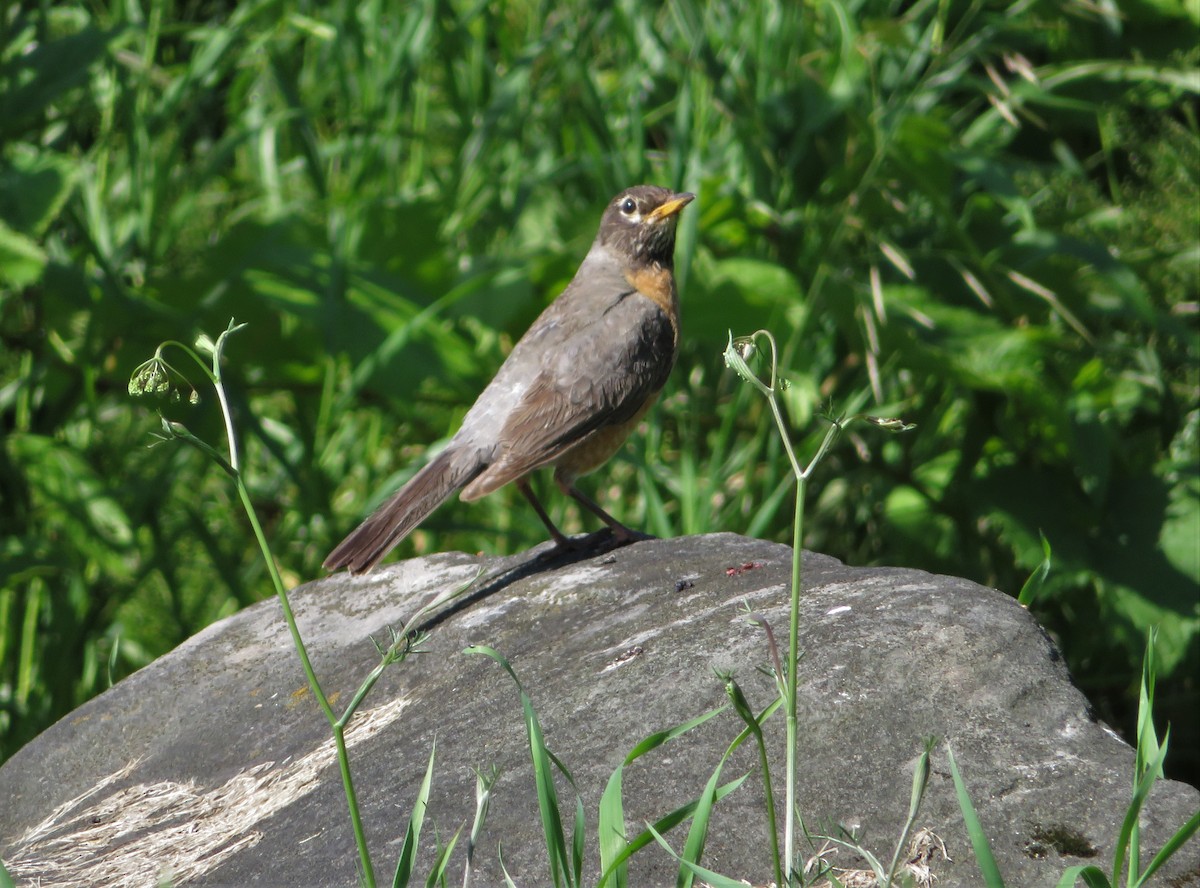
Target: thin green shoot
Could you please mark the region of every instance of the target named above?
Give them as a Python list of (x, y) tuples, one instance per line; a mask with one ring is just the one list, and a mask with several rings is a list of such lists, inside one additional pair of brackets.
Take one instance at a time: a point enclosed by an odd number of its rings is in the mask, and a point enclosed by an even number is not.
[[(1080, 879), (1090, 888), (1115, 888), (1122, 880), (1122, 872), (1127, 869), (1124, 881), (1127, 888), (1142, 888), (1160, 867), (1200, 829), (1200, 810), (1193, 814), (1169, 839), (1143, 870), (1140, 866), (1139, 818), (1141, 810), (1155, 783), (1162, 778), (1169, 738), (1169, 729), (1160, 744), (1152, 719), (1156, 670), (1154, 658), (1156, 630), (1148, 632), (1141, 677), (1138, 744), (1136, 749), (1133, 794), (1118, 833), (1110, 875), (1094, 865), (1068, 867), (1057, 884), (1058, 888), (1072, 888)], [(952, 750), (947, 748), (949, 762), (959, 802), (980, 869), (989, 888), (999, 888), (1004, 884), (979, 820), (958, 770)]]
[(1044, 533), (1040, 533), (1043, 552), (1043, 560), (1023, 585), (1018, 597), (1018, 602), (1028, 608), (1038, 596), (1052, 567), (1052, 553), (1051, 546)]
[(906, 848), (920, 808), (921, 803), (928, 786), (931, 752), (938, 742), (935, 737), (926, 738), (924, 749), (915, 766), (908, 814), (890, 866), (883, 881), (883, 885), (891, 885), (896, 875), (902, 853)]
[(681, 869), (686, 869), (692, 877), (700, 876), (712, 888), (745, 888), (746, 882), (728, 877), (704, 867), (693, 861), (682, 856), (675, 851), (666, 840), (653, 826), (647, 825), (647, 829), (658, 843), (680, 864)]
[(436, 740), (432, 745), (426, 770), (410, 815), (392, 883), (394, 888), (402, 888), (409, 885), (419, 847), (419, 840), (425, 817), (429, 795), (431, 790), (436, 750)]
[(1069, 888), (1081, 879), (1091, 888), (1111, 888), (1121, 883), (1122, 870), (1126, 870), (1125, 883), (1128, 888), (1138, 888), (1149, 883), (1150, 877), (1200, 829), (1200, 811), (1195, 812), (1164, 845), (1143, 870), (1140, 864), (1140, 839), (1139, 818), (1142, 806), (1156, 782), (1163, 777), (1163, 767), (1169, 743), (1169, 729), (1160, 743), (1152, 718), (1156, 676), (1155, 651), (1158, 631), (1152, 628), (1147, 635), (1139, 694), (1138, 737), (1136, 750), (1133, 795), (1122, 823), (1114, 852), (1111, 874), (1106, 874), (1096, 865), (1068, 867), (1058, 884), (1059, 888)]
[(654, 832), (666, 833), (685, 821), (694, 818), (698, 810), (705, 804), (714, 805), (739, 788), (747, 780), (749, 775), (744, 775), (717, 787), (710, 800), (702, 796), (672, 811), (655, 821), (650, 828), (643, 829), (634, 838), (628, 842), (615, 859), (611, 867), (603, 870), (596, 888), (603, 888), (615, 878), (616, 868), (624, 865), (632, 855), (654, 841)]
[[(744, 728), (727, 747), (701, 795), (695, 800), (668, 813), (630, 839), (625, 834), (622, 784), (624, 768), (641, 757), (703, 724), (726, 710), (729, 706), (723, 706), (669, 729), (651, 734), (636, 745), (610, 777), (600, 803), (601, 874), (596, 888), (625, 888), (628, 884), (627, 862), (634, 853), (654, 841), (660, 835), (691, 819), (685, 854), (686, 859), (698, 861), (702, 853), (710, 816), (714, 805), (745, 782), (746, 775), (722, 785), (719, 781), (724, 762), (755, 732), (751, 727)], [(586, 828), (581, 794), (577, 790), (571, 847), (567, 846), (566, 833), (553, 776), (555, 769), (575, 788), (575, 783), (566, 765), (547, 748), (537, 714), (514, 669), (504, 656), (490, 646), (474, 645), (465, 649), (464, 653), (486, 656), (498, 663), (512, 678), (521, 694), (548, 857), (555, 885), (578, 886), (582, 884)], [(761, 734), (761, 724), (781, 707), (782, 699), (777, 698), (753, 721)], [(692, 873), (681, 866), (678, 884), (690, 886)], [(506, 885), (513, 884), (504, 866), (501, 849), (500, 862)]]
[(759, 721), (754, 715), (741, 689), (731, 675), (724, 677), (725, 690), (731, 701), (736, 712), (743, 720), (754, 737), (758, 750), (763, 783), (768, 833), (771, 849), (771, 859), (774, 871), (775, 882), (778, 886), (784, 884), (778, 839), (774, 797), (765, 740)]
[(1163, 765), (1167, 755), (1170, 733), (1169, 727), (1160, 743), (1153, 721), (1153, 710), (1157, 670), (1155, 656), (1158, 629), (1151, 629), (1147, 635), (1139, 694), (1138, 733), (1135, 757), (1134, 792), (1117, 840), (1112, 869), (1112, 880), (1114, 885), (1118, 883), (1123, 869), (1128, 866), (1126, 884), (1131, 888), (1143, 885), (1164, 862), (1195, 833), (1200, 824), (1200, 811), (1193, 814), (1152, 859), (1143, 871), (1140, 865), (1140, 839), (1139, 818), (1142, 806), (1156, 782), (1163, 777)]
[(826, 842), (846, 848), (865, 860), (879, 886), (892, 886), (907, 878), (907, 874), (898, 875), (904, 853), (910, 849), (910, 840), (922, 800), (928, 787), (931, 753), (937, 742), (936, 738), (926, 738), (923, 751), (914, 770), (908, 814), (895, 848), (890, 866), (885, 869), (881, 861), (851, 834), (847, 840), (829, 836), (823, 837)]
[(474, 857), (488, 812), (490, 806), (491, 794), (499, 775), (499, 769), (493, 766), (492, 770), (487, 773), (476, 771), (476, 810), (471, 830), (469, 834), (464, 869), (463, 888), (467, 888), (470, 882)]
[(433, 888), (446, 885), (445, 877), (450, 858), (461, 834), (461, 826), (453, 835), (448, 843), (439, 846), (425, 884), (427, 888)]
[(555, 765), (574, 784), (567, 769), (550, 753), (539, 721), (530, 698), (508, 660), (495, 649), (485, 645), (474, 645), (465, 649), (464, 653), (487, 656), (499, 664), (511, 677), (519, 690), (533, 767), (539, 810), (550, 869), (556, 888), (574, 888), (580, 884), (583, 852), (581, 823), (582, 817), (581, 803), (576, 812), (574, 836), (569, 851), (567, 843), (554, 777)]
[(503, 875), (505, 888), (518, 888), (508, 872), (503, 860), (503, 847), (502, 843), (498, 845), (498, 861)]
[[(626, 888), (628, 881), (626, 861), (631, 853), (631, 844), (625, 838), (625, 819), (622, 790), (624, 769), (642, 756), (699, 726), (724, 711), (728, 707), (722, 706), (665, 731), (656, 732), (635, 745), (610, 776), (600, 801), (598, 813), (598, 839), (602, 877), (597, 888), (611, 884), (615, 888)], [(647, 833), (644, 840), (648, 842), (653, 838)]]
[[(713, 807), (717, 800), (717, 789), (721, 771), (733, 752), (754, 733), (750, 727), (745, 727), (729, 745), (715, 768), (699, 798), (682, 854), (683, 864), (677, 876), (677, 888), (689, 888), (696, 873), (694, 868), (701, 858)], [(756, 721), (758, 727), (777, 710), (783, 701), (777, 699), (763, 711)], [(652, 836), (655, 830), (650, 830)]]
[[(792, 542), (793, 554), (789, 622), (787, 672), (776, 681), (782, 681), (786, 710), (785, 841), (786, 879), (789, 884), (795, 880), (797, 825), (796, 790), (797, 786), (798, 734), (797, 708), (799, 649), (799, 601), (802, 589), (804, 514), (807, 482), (845, 427), (860, 419), (891, 431), (907, 431), (915, 427), (894, 418), (883, 418), (856, 413), (866, 402), (868, 394), (865, 389), (853, 399), (850, 413), (837, 419), (829, 418), (830, 426), (808, 464), (802, 467), (791, 443), (790, 433), (779, 404), (779, 396), (788, 383), (778, 373), (778, 351), (774, 337), (769, 331), (759, 330), (749, 336), (735, 339), (730, 331), (724, 355), (725, 364), (766, 398), (781, 441), (795, 478), (795, 499)], [(759, 339), (765, 340), (769, 347), (769, 374), (766, 382), (749, 366), (748, 360), (760, 350)]]
[(947, 744), (947, 756), (958, 800), (970, 841), (979, 867), (987, 888), (1003, 888), (1004, 883), (986, 835), (958, 769), (956, 760), (951, 747)]

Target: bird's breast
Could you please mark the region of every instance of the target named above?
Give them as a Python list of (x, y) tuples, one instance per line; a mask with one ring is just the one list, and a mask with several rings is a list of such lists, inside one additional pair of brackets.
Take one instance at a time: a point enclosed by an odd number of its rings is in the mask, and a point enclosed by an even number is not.
[(677, 291), (672, 271), (656, 262), (652, 264), (625, 271), (624, 276), (631, 287), (639, 294), (655, 303), (666, 315), (670, 322), (675, 335), (676, 343), (678, 340), (680, 311)]

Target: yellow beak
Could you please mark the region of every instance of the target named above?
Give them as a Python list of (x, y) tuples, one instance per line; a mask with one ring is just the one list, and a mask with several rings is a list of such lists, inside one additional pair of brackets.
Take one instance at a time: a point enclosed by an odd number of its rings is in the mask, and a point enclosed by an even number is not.
[(657, 222), (674, 216), (688, 204), (695, 199), (695, 195), (691, 193), (680, 193), (674, 195), (669, 199), (652, 210), (647, 216), (646, 220)]

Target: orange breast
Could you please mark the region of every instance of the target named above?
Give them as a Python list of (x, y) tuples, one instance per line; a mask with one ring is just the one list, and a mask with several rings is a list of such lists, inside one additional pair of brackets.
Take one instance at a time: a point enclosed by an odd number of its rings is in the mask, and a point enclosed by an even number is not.
[(626, 279), (639, 293), (655, 302), (666, 314), (670, 320), (678, 343), (680, 312), (677, 292), (672, 271), (656, 263), (625, 272)]

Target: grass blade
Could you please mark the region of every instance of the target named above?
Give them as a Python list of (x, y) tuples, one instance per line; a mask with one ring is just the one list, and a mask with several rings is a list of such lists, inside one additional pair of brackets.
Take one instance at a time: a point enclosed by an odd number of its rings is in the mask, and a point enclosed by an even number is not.
[(473, 645), (463, 651), (468, 654), (481, 654), (492, 659), (508, 672), (519, 689), (533, 768), (540, 815), (551, 870), (556, 888), (574, 885), (564, 830), (553, 773), (555, 763), (570, 781), (570, 773), (555, 759), (547, 747), (542, 730), (531, 700), (523, 688), (515, 672), (506, 658), (493, 648), (485, 645)]
[(697, 872), (695, 866), (701, 858), (707, 835), (707, 831), (712, 809), (716, 801), (716, 789), (721, 769), (736, 748), (756, 733), (763, 722), (779, 709), (783, 702), (782, 698), (777, 698), (774, 702), (764, 710), (757, 720), (756, 731), (748, 727), (743, 729), (724, 752), (697, 803), (683, 853), (681, 866), (676, 881), (677, 888), (689, 888)]
[(1041, 538), (1043, 553), (1043, 559), (1039, 565), (1024, 583), (1018, 597), (1018, 602), (1027, 608), (1037, 598), (1052, 566), (1052, 552), (1050, 544), (1043, 532)]
[(585, 853), (586, 823), (582, 799), (577, 793), (576, 800), (576, 813), (573, 831), (572, 844), (572, 867), (574, 882), (577, 886), (582, 884), (582, 872)]
[(687, 870), (690, 877), (700, 876), (713, 888), (745, 888), (747, 883), (727, 877), (699, 865), (677, 854), (660, 834), (653, 827), (648, 825), (647, 828), (659, 844), (678, 861), (682, 870)]
[(1152, 875), (1185, 843), (1200, 829), (1200, 811), (1197, 811), (1171, 838), (1152, 859), (1144, 872), (1142, 872), (1134, 884), (1136, 888), (1146, 884)]
[(506, 888), (518, 888), (515, 884), (507, 870), (503, 860), (502, 846), (498, 846), (498, 857), (503, 875)]
[(947, 745), (948, 759), (959, 803), (980, 871), (988, 888), (1003, 888), (1004, 883), (979, 819), (958, 769), (952, 749)]
[(1057, 884), (1057, 888), (1073, 888), (1081, 877), (1090, 888), (1112, 888), (1108, 879), (1100, 869), (1092, 864), (1085, 866), (1074, 866), (1067, 869)]
[(476, 794), (476, 810), (471, 830), (468, 839), (463, 878), (463, 888), (467, 888), (470, 882), (474, 853), (478, 845), (480, 835), (488, 814), (492, 789), (499, 775), (499, 768), (493, 767), (492, 771), (486, 775), (477, 771)]
[(393, 888), (405, 888), (410, 882), (431, 787), (436, 750), (436, 740), (431, 749), (426, 771), (409, 819), (393, 880)]
[(923, 797), (927, 788), (930, 769), (930, 754), (937, 740), (932, 737), (926, 740), (924, 750), (915, 767), (908, 815), (885, 881), (888, 885), (894, 879), (901, 856), (905, 852), (909, 836), (915, 823)]
[[(614, 876), (614, 868), (623, 865), (634, 853), (654, 841), (654, 832), (666, 833), (694, 815), (700, 800), (696, 799), (689, 803), (676, 809), (653, 823), (651, 828), (644, 829), (624, 845), (621, 851), (615, 858), (611, 867), (603, 870), (601, 878), (597, 884), (597, 888), (604, 888)], [(749, 775), (744, 775), (719, 787), (714, 797), (714, 801), (719, 801), (738, 788), (747, 780)]]
[(1159, 775), (1166, 756), (1170, 731), (1168, 730), (1159, 749), (1158, 754), (1139, 780), (1125, 815), (1117, 841), (1112, 870), (1113, 882), (1119, 881), (1121, 871), (1125, 867), (1127, 853), (1130, 872), (1129, 884), (1133, 884), (1134, 875), (1139, 865), (1138, 858), (1138, 822), (1141, 809)]
[(540, 815), (551, 869), (556, 887), (571, 884), (569, 875), (566, 842), (553, 774), (553, 765), (537, 715), (527, 694), (522, 690), (521, 698), (534, 774)]
[(461, 833), (461, 826), (454, 834), (449, 842), (438, 850), (425, 883), (426, 888), (436, 888), (436, 886), (445, 884), (445, 873), (452, 853)]
[(643, 755), (702, 724), (725, 710), (728, 706), (723, 706), (667, 730), (650, 735), (634, 746), (610, 777), (600, 801), (598, 814), (599, 844), (601, 871), (604, 875), (599, 884), (601, 888), (611, 879), (615, 888), (624, 888), (627, 884), (627, 871), (623, 861), (628, 857), (622, 853), (630, 846), (625, 837), (625, 823), (622, 790), (624, 768)]
[(695, 866), (702, 857), (712, 810), (716, 800), (715, 796), (717, 784), (725, 760), (723, 758), (710, 777), (700, 797), (697, 802), (682, 854), (679, 860), (681, 865), (677, 875), (676, 888), (691, 888), (696, 873)]

